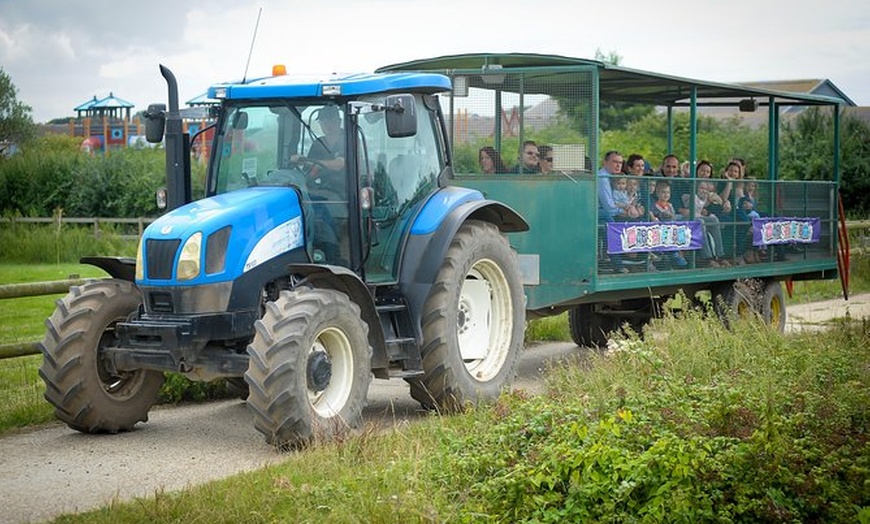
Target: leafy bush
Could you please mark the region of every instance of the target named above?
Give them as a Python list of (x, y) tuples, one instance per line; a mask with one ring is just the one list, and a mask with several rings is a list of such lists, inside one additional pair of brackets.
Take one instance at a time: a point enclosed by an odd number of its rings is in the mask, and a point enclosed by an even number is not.
[[(45, 217), (51, 216), (58, 209), (62, 209), (67, 216), (132, 218), (158, 216), (155, 195), (157, 190), (165, 185), (165, 152), (161, 149), (143, 149), (123, 148), (92, 156), (79, 151), (79, 139), (61, 135), (49, 135), (28, 143), (19, 153), (10, 158), (0, 158), (0, 214)], [(195, 161), (192, 165), (193, 195), (200, 197), (204, 194), (206, 166)]]
[(859, 510), (870, 507), (868, 442), (870, 422), (870, 327), (865, 323), (840, 326), (823, 339), (810, 333), (789, 339), (746, 320), (728, 332), (718, 323), (690, 311), (676, 323), (670, 319), (658, 325), (656, 334), (642, 341), (634, 335), (622, 339), (607, 353), (592, 355), (593, 365), (568, 365), (552, 370), (548, 395), (526, 399), (520, 392), (503, 396), (493, 408), (476, 413), (476, 426), (445, 433), (443, 445), (448, 454), (431, 463), (431, 473), (438, 485), (451, 493), (465, 521), (532, 522), (855, 522)]

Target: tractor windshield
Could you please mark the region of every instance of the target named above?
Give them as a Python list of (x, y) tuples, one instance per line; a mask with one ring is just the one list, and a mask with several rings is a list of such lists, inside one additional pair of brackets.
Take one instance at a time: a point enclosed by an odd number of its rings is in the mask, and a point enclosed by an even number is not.
[(296, 186), (305, 194), (320, 194), (323, 198), (346, 200), (347, 189), (345, 172), (346, 142), (344, 131), (344, 111), (335, 105), (291, 105), (283, 103), (271, 105), (240, 105), (227, 107), (216, 135), (214, 159), (208, 193), (212, 195), (252, 186)]
[(306, 236), (312, 258), (316, 262), (325, 262), (346, 266), (349, 260), (348, 197), (348, 178), (346, 174), (346, 139), (343, 107), (332, 104), (295, 105), (276, 102), (272, 104), (242, 104), (226, 106), (218, 127), (209, 182), (209, 195), (215, 195), (250, 187), (277, 186), (298, 189), (308, 229)]

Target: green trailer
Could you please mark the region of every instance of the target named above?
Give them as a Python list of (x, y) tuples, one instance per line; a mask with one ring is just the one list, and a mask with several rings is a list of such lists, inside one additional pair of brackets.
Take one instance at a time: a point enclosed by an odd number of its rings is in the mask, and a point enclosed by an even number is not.
[[(509, 233), (510, 242), (519, 255), (529, 317), (556, 315), (567, 311), (574, 341), (582, 345), (604, 343), (607, 333), (628, 322), (637, 329), (660, 311), (661, 303), (681, 291), (692, 299), (709, 292), (723, 314), (728, 310), (744, 314), (755, 311), (780, 330), (784, 328), (786, 315), (783, 289), (796, 280), (834, 279), (847, 261), (839, 251), (838, 232), (843, 217), (838, 206), (839, 160), (838, 99), (689, 79), (624, 68), (598, 61), (560, 56), (512, 53), (445, 56), (385, 66), (378, 72), (413, 71), (439, 72), (452, 78), (452, 91), (441, 99), (454, 159), (451, 184), (478, 189), (489, 199), (505, 203), (527, 220), (530, 231)], [(605, 150), (642, 154), (652, 167), (639, 182), (647, 187), (666, 180), (692, 196), (702, 183), (712, 182), (719, 193), (730, 184), (730, 211), (719, 215), (715, 242), (701, 217), (704, 204), (688, 197), (684, 216), (672, 222), (655, 221), (646, 213), (633, 219), (603, 218), (600, 185), (623, 175), (597, 176)], [(829, 112), (832, 124), (829, 143), (820, 146), (831, 161), (823, 166), (802, 164), (801, 151), (782, 146), (783, 131), (803, 111)], [(738, 213), (738, 197), (750, 180), (715, 179), (731, 157), (748, 157), (760, 215), (756, 222)], [(687, 177), (670, 178), (655, 170), (662, 156), (675, 153), (691, 166), (714, 156), (714, 179), (696, 178), (691, 167)], [(546, 173), (523, 167), (519, 155), (527, 140), (544, 147), (554, 169)], [(623, 117), (633, 114), (666, 123), (658, 136), (632, 134)], [(483, 147), (498, 151), (505, 165), (501, 172), (484, 173), (478, 161)], [(692, 245), (663, 241), (680, 229), (697, 241)], [(712, 263), (702, 254), (718, 241), (720, 254)], [(682, 267), (662, 261), (678, 253), (688, 262)], [(643, 196), (646, 211), (656, 204), (651, 188)], [(762, 137), (751, 144), (742, 135)]]

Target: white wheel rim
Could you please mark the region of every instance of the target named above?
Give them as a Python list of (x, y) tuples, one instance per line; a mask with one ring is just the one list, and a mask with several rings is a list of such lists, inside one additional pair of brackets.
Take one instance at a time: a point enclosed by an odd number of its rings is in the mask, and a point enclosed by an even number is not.
[(476, 262), (464, 279), (459, 299), (457, 315), (457, 335), (460, 355), (469, 374), (476, 380), (483, 382), (493, 379), (501, 370), (509, 352), (512, 331), (513, 313), (510, 288), (502, 270), (493, 260), (483, 259)]
[(309, 355), (318, 352), (327, 353), (331, 366), (331, 377), (325, 389), (316, 391), (311, 384), (307, 384), (308, 399), (312, 408), (320, 417), (327, 418), (337, 415), (348, 401), (352, 388), (354, 372), (353, 355), (351, 344), (344, 332), (336, 328), (327, 328), (319, 333), (309, 351)]

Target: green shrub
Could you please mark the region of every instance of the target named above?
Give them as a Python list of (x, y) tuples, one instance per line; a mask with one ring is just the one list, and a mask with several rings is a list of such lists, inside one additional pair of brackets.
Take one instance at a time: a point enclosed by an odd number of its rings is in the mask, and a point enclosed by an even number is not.
[(165, 404), (174, 404), (182, 402), (201, 402), (211, 400), (233, 398), (237, 396), (237, 392), (228, 386), (226, 381), (222, 379), (207, 382), (201, 381), (193, 381), (178, 373), (167, 373), (165, 381), (159, 392), (158, 403)]
[(475, 426), (445, 433), (442, 443), (447, 455), (432, 462), (430, 471), (437, 485), (451, 493), (463, 521), (524, 522), (854, 522), (860, 509), (870, 507), (868, 435), (870, 424), (870, 325), (857, 323), (840, 325), (823, 338), (808, 333), (788, 338), (747, 320), (730, 331), (692, 311), (679, 318), (657, 322), (656, 336), (622, 338), (616, 350), (590, 356), (593, 365), (564, 365), (550, 373), (547, 395), (530, 398), (518, 393), (503, 396), (493, 408), (474, 413)]
[(567, 313), (560, 315), (530, 320), (526, 326), (524, 342), (527, 343), (538, 341), (542, 342), (549, 341), (571, 341), (570, 336), (567, 319)]

